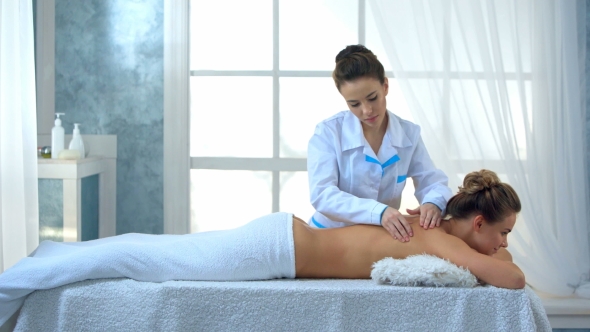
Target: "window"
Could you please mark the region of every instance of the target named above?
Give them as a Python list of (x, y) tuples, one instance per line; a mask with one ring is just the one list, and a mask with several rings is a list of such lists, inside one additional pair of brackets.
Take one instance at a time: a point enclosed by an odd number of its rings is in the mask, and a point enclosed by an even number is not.
[[(190, 78), (191, 232), (233, 228), (262, 215), (278, 211), (292, 212), (306, 221), (312, 216), (313, 208), (310, 203), (306, 167), (307, 143), (317, 123), (348, 107), (334, 86), (331, 75), (336, 54), (347, 45), (362, 43), (373, 51), (385, 65), (390, 81), (388, 108), (403, 118), (413, 120), (392, 74), (368, 7), (363, 0), (300, 0), (296, 1), (260, 0), (227, 0), (211, 1), (191, 0), (190, 5)], [(411, 183), (406, 186), (401, 209), (417, 207)]]

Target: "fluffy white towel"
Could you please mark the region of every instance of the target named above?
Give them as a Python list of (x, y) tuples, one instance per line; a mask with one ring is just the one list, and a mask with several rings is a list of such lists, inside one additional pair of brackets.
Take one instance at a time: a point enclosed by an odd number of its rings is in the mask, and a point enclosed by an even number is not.
[(160, 282), (172, 280), (208, 280), (212, 281), (249, 280), (257, 280), (295, 277), (295, 259), (292, 229), (292, 215), (287, 213), (275, 213), (257, 219), (241, 227), (231, 230), (179, 235), (128, 234), (85, 242), (65, 243), (45, 241), (28, 257), (23, 259), (0, 275), (0, 327), (21, 306), (26, 296), (36, 290), (49, 289), (84, 280), (90, 279), (126, 277), (140, 281)]
[(371, 278), (380, 284), (390, 284), (400, 286), (415, 286), (438, 287), (444, 286), (451, 287), (475, 287), (478, 283), (477, 278), (466, 269), (458, 266), (448, 261), (432, 255), (424, 254), (420, 255), (413, 255), (403, 259), (385, 258), (373, 264), (373, 268), (371, 274)]

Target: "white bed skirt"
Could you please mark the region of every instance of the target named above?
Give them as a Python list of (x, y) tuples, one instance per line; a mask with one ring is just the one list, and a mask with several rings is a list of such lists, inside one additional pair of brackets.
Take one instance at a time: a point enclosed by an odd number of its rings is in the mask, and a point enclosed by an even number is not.
[(280, 280), (237, 282), (173, 281), (159, 283), (141, 282), (123, 278), (84, 281), (48, 290), (36, 291), (28, 296), (21, 310), (15, 331), (256, 331), (551, 331), (547, 316), (538, 296), (530, 289), (510, 290), (493, 287), (457, 288), (399, 287), (387, 285), (377, 285), (373, 280)]

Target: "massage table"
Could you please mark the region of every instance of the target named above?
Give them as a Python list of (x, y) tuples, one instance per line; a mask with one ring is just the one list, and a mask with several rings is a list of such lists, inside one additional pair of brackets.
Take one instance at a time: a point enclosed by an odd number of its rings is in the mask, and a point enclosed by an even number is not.
[(552, 331), (540, 299), (529, 287), (519, 290), (510, 290), (487, 286), (468, 288), (438, 287), (405, 287), (379, 284), (372, 280), (308, 279), (284, 279), (260, 281), (189, 281), (143, 282), (125, 278), (82, 281), (51, 289), (34, 291), (26, 299), (17, 320), (15, 331)]

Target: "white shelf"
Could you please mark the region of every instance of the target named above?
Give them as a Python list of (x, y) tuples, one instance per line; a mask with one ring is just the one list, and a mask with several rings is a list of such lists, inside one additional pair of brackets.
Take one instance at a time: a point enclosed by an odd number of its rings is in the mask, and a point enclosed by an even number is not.
[(40, 158), (38, 160), (38, 178), (55, 179), (79, 179), (104, 172), (108, 166), (108, 158), (104, 158), (100, 156), (91, 156), (85, 159), (73, 160), (50, 159)]

